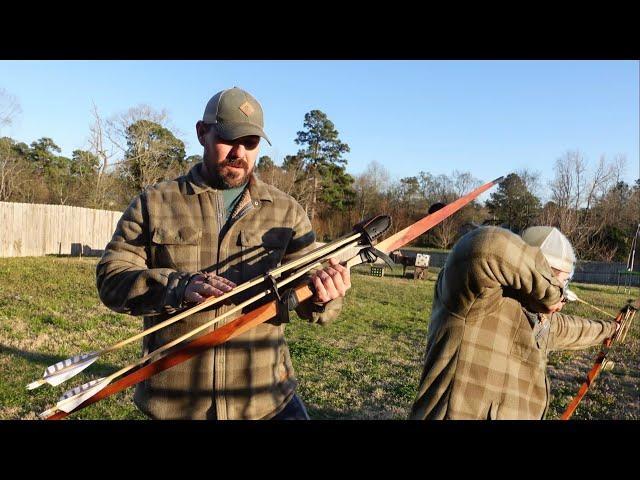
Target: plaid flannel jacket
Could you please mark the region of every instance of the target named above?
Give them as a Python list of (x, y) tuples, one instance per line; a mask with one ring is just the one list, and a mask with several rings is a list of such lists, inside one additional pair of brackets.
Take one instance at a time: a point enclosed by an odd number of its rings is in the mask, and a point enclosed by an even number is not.
[[(184, 176), (152, 186), (135, 198), (124, 213), (97, 267), (97, 285), (100, 297), (104, 304), (115, 311), (135, 315), (144, 315), (144, 329), (148, 328), (168, 318), (182, 307), (185, 288), (191, 276), (197, 272), (214, 272), (238, 284), (248, 281), (276, 266), (308, 253), (314, 248), (315, 236), (304, 210), (293, 198), (252, 176), (224, 231), (225, 215), (222, 194), (206, 184), (201, 175), (199, 163)], [(270, 418), (279, 412), (293, 396), (297, 384), (284, 336), (284, 325), (272, 320), (200, 355), (156, 375), (137, 385), (133, 401), (145, 414), (154, 419), (251, 419)], [(150, 352), (260, 292), (259, 286), (230, 298), (233, 303), (199, 312), (143, 338), (143, 354)], [(310, 321), (324, 324), (337, 317), (343, 300), (337, 299), (326, 305), (324, 313), (312, 312), (308, 302), (297, 308), (298, 315)], [(199, 334), (219, 328), (239, 316), (239, 312)]]
[(551, 316), (537, 313), (558, 302), (562, 294), (561, 286), (539, 249), (528, 245), (517, 235), (498, 227), (481, 227), (467, 234), (457, 242), (439, 276), (436, 284), (424, 366), (417, 397), (410, 418), (415, 419), (541, 419), (545, 415), (549, 400), (549, 383), (546, 374), (547, 352), (554, 349), (578, 349), (598, 344), (615, 332), (615, 322), (590, 320), (554, 312)]

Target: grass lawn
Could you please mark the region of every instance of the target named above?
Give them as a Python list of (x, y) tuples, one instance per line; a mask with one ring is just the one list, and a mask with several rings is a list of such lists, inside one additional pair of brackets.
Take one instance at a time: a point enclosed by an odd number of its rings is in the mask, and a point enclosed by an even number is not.
[[(368, 276), (368, 266), (354, 268), (352, 289), (348, 294), (342, 314), (334, 323), (326, 327), (308, 324), (294, 316), (287, 330), (287, 337), (300, 385), (299, 391), (313, 419), (406, 419), (415, 395), (421, 370), (435, 277), (434, 268), (425, 282), (400, 278), (401, 267), (381, 278)], [(41, 377), (45, 367), (70, 356), (104, 347), (138, 332), (142, 326), (139, 319), (110, 311), (99, 302), (95, 286), (95, 258), (46, 257), (42, 258), (0, 258), (0, 419), (36, 419), (38, 413), (54, 405), (63, 391), (91, 379), (106, 375), (140, 356), (139, 342), (105, 356), (76, 378), (57, 387), (46, 385), (32, 391), (26, 391), (25, 385)], [(638, 328), (636, 320), (624, 345), (615, 347), (609, 357), (616, 362), (614, 370), (602, 373), (573, 416), (578, 419), (640, 419), (640, 376)], [(582, 351), (553, 353), (549, 362), (552, 396), (549, 418), (557, 418), (579, 388), (597, 353), (597, 348)], [(70, 416), (75, 419), (143, 419), (132, 403), (133, 388), (131, 388)], [(573, 288), (580, 297), (612, 313), (616, 313), (628, 297), (639, 294), (637, 287), (632, 294), (615, 293), (615, 287), (574, 283)], [(569, 304), (562, 312), (594, 317), (599, 315), (581, 304)]]

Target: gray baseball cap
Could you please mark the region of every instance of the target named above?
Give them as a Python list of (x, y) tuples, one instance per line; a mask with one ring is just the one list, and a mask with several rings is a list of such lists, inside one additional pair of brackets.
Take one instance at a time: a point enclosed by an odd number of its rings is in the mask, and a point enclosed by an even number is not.
[(219, 92), (208, 101), (203, 116), (203, 122), (214, 125), (219, 136), (226, 140), (234, 140), (243, 136), (256, 135), (262, 137), (271, 145), (270, 141), (264, 131), (263, 112), (261, 105), (254, 97), (247, 92), (237, 87), (233, 87)]

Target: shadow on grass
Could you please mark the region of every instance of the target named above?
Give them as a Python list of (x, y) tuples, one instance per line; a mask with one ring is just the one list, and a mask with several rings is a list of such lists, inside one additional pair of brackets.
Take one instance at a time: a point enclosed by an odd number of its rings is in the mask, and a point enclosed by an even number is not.
[[(14, 348), (1, 344), (0, 345), (0, 354), (6, 353), (11, 356), (23, 358), (29, 362), (39, 364), (45, 367), (66, 359), (67, 357), (56, 355), (45, 354), (37, 352), (31, 352)], [(122, 367), (120, 366), (107, 363), (96, 362), (89, 367), (94, 373), (103, 374), (110, 373)]]

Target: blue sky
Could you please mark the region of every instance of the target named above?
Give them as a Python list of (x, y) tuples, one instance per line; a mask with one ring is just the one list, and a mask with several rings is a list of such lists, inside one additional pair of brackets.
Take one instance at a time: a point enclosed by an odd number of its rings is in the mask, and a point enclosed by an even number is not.
[(1, 129), (0, 134), (28, 143), (44, 136), (51, 137), (68, 157), (75, 148), (87, 148), (92, 100), (105, 118), (142, 103), (168, 111), (173, 132), (186, 143), (188, 154), (201, 154), (194, 126), (209, 98), (219, 90), (236, 85), (249, 91), (262, 103), (265, 113), (265, 129), (274, 145), (262, 143), (261, 154), (270, 155), (277, 163), (299, 149), (293, 141), (307, 111), (320, 108), (334, 122), (342, 140), (350, 145), (347, 170), (354, 175), (363, 172), (369, 162), (378, 161), (397, 179), (424, 171), (449, 174), (455, 169), (469, 172), (484, 181), (525, 167), (542, 173), (543, 182), (552, 178), (554, 161), (568, 150), (580, 150), (593, 167), (602, 154), (610, 159), (619, 153), (627, 156), (626, 182), (632, 182), (640, 176), (639, 135), (639, 62), (630, 61), (339, 61), (0, 61), (0, 87), (17, 98), (23, 110), (12, 126)]

